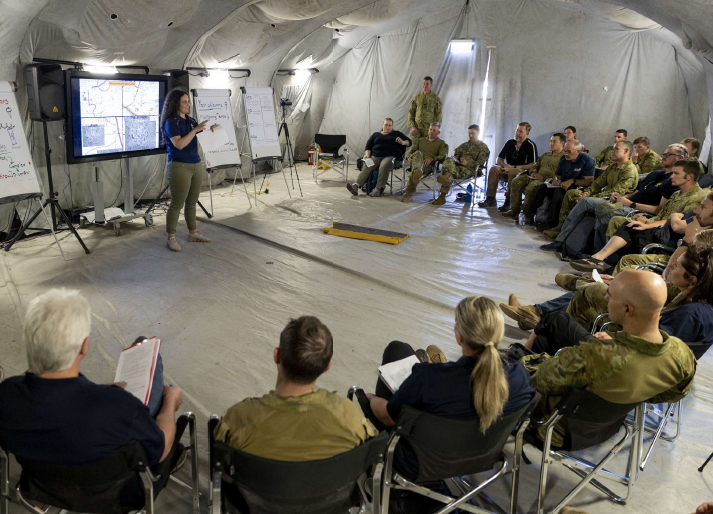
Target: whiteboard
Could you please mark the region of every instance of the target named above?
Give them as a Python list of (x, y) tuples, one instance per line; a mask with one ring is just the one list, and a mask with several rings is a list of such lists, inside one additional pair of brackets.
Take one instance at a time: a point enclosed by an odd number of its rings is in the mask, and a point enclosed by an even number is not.
[(273, 97), (273, 89), (268, 87), (260, 88), (242, 88), (244, 95), (246, 122), (249, 137), (252, 160), (282, 159), (282, 151), (279, 143), (278, 132)]
[(0, 203), (16, 202), (21, 200), (39, 195), (41, 191), (35, 167), (32, 161), (14, 93), (14, 86), (5, 81), (0, 81)]
[(205, 120), (209, 120), (208, 127), (215, 123), (225, 130), (228, 136), (228, 142), (223, 145), (209, 151), (204, 151), (206, 168), (211, 168), (241, 165), (240, 155), (232, 113), (230, 96), (231, 92), (229, 89), (194, 89), (194, 116), (199, 123)]

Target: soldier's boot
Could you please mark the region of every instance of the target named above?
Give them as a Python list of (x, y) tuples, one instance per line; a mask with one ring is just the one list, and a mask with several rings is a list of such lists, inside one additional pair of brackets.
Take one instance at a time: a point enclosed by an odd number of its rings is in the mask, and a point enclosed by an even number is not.
[(501, 303), (500, 307), (504, 314), (517, 322), (519, 328), (523, 330), (533, 330), (540, 320), (540, 316), (535, 306), (531, 305), (525, 306), (520, 305), (514, 306)]
[(402, 203), (410, 203), (412, 199), (412, 192), (406, 191), (401, 200)]
[(498, 211), (503, 212), (508, 212), (506, 211), (510, 210), (510, 198), (506, 196), (504, 204), (498, 208)]
[(508, 211), (503, 213), (502, 215), (507, 218), (511, 218), (518, 219), (518, 217), (520, 213), (520, 209), (512, 209)]
[(439, 184), (443, 184), (447, 183), (447, 180), (444, 178), (442, 173), (436, 176), (436, 180)]
[(589, 282), (593, 282), (593, 279), (585, 278), (582, 273), (558, 273), (555, 278), (555, 283), (562, 288), (568, 291), (574, 292), (577, 291), (577, 282), (581, 280)]
[(560, 233), (562, 229), (564, 223), (560, 223), (555, 227), (551, 229), (543, 231), (543, 235), (551, 239), (556, 239), (557, 237)]
[(440, 193), (437, 199), (435, 199), (432, 203), (432, 205), (442, 205), (446, 203), (446, 194), (444, 193)]

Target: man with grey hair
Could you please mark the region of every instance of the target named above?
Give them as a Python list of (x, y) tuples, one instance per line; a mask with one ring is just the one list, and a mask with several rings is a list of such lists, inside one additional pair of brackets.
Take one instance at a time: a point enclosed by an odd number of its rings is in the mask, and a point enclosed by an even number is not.
[[(177, 434), (174, 416), (182, 402), (182, 390), (177, 387), (156, 388), (163, 399), (155, 420), (146, 406), (119, 385), (96, 385), (80, 373), (80, 364), (88, 352), (91, 326), (91, 311), (87, 301), (77, 290), (53, 289), (33, 300), (28, 307), (23, 328), (23, 338), (27, 353), (28, 373), (0, 382), (0, 446), (21, 460), (68, 464), (93, 463), (108, 457), (132, 441), (137, 441), (144, 449), (148, 463), (152, 466), (165, 461), (166, 471), (170, 471), (180, 455), (179, 451), (172, 451)], [(136, 509), (144, 504), (143, 486), (137, 475), (136, 480), (129, 481), (121, 492), (122, 504)], [(165, 472), (156, 490), (164, 486), (169, 473)]]

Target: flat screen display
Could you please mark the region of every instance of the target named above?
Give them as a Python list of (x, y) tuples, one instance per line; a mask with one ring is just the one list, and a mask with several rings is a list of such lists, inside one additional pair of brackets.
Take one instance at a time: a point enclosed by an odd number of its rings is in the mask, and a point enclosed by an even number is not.
[(67, 85), (69, 122), (68, 133), (68, 162), (75, 163), (131, 157), (165, 152), (165, 144), (160, 137), (160, 116), (166, 92), (168, 76), (113, 74), (102, 75), (83, 72), (69, 71)]

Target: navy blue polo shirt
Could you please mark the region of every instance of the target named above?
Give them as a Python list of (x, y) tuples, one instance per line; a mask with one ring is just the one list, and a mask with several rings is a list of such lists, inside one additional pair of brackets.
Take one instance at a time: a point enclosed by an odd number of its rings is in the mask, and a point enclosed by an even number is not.
[(586, 177), (594, 176), (595, 172), (595, 164), (593, 158), (581, 151), (579, 155), (575, 161), (571, 161), (563, 156), (560, 161), (554, 175), (561, 177), (562, 181), (573, 180), (580, 180)]
[(713, 342), (713, 306), (707, 303), (687, 303), (675, 309), (662, 312), (659, 324), (659, 328), (669, 334), (680, 339), (687, 344), (696, 343), (700, 345), (710, 346)]
[(663, 170), (656, 170), (648, 174), (639, 184), (636, 191), (631, 197), (632, 202), (640, 204), (658, 206), (663, 198), (669, 199), (673, 193), (679, 190), (679, 187), (672, 185), (670, 174)]
[(180, 150), (174, 146), (171, 138), (178, 136), (184, 137), (199, 124), (192, 118), (186, 115), (185, 119), (178, 116), (166, 120), (164, 127), (164, 133), (166, 140), (166, 144), (168, 155), (168, 160), (173, 161), (194, 164), (202, 161), (198, 153), (198, 143), (196, 136), (189, 142), (187, 146)]
[[(479, 416), (473, 405), (471, 374), (477, 362), (477, 358), (465, 356), (456, 361), (445, 363), (427, 363), (415, 364), (410, 375), (387, 403), (387, 410), (392, 420), (397, 421), (402, 406), (409, 406), (421, 411), (451, 419), (462, 420), (478, 420)], [(505, 358), (503, 362), (509, 386), (509, 397), (504, 407), (503, 414), (511, 414), (524, 408), (532, 398), (535, 392), (530, 385), (530, 377), (523, 365), (516, 361)], [(410, 479), (416, 478), (418, 471), (418, 462), (412, 449), (404, 441), (397, 446), (395, 453), (397, 469)]]
[[(91, 463), (107, 457), (133, 440), (139, 442), (144, 449), (150, 465), (158, 464), (164, 451), (164, 435), (144, 405), (135, 397), (118, 386), (94, 384), (82, 375), (76, 378), (56, 379), (44, 379), (30, 373), (5, 379), (0, 385), (0, 447), (22, 459), (54, 463)], [(129, 483), (134, 494), (143, 496), (141, 483), (137, 476), (136, 484)]]

